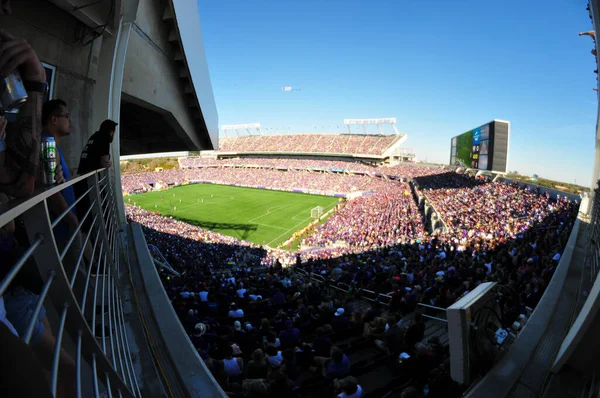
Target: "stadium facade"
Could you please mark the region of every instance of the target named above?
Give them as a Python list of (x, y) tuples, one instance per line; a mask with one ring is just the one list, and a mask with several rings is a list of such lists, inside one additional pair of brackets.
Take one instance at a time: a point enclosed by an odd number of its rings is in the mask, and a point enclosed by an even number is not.
[[(82, 146), (103, 119), (110, 118), (120, 121), (117, 139), (113, 142), (114, 168), (92, 172), (1, 207), (0, 227), (17, 219), (17, 228), (23, 228), (22, 251), (0, 283), (0, 294), (4, 294), (16, 275), (29, 269), (39, 272), (42, 283), (22, 340), (29, 344), (37, 317), (44, 305), (57, 345), (73, 356), (76, 371), (74, 379), (78, 396), (162, 396), (193, 397), (226, 396), (191, 343), (165, 291), (140, 225), (125, 222), (118, 155), (158, 151), (218, 149), (218, 121), (202, 42), (196, 2), (183, 0), (149, 1), (108, 0), (104, 2), (32, 0), (14, 3), (14, 17), (9, 18), (3, 28), (29, 40), (47, 66), (52, 97), (67, 100), (73, 120), (73, 132), (63, 148), (68, 165), (75, 165)], [(509, 349), (484, 378), (475, 382), (467, 393), (471, 397), (499, 397), (566, 396), (566, 392), (598, 393), (600, 381), (595, 364), (600, 303), (599, 252), (600, 197), (595, 180), (600, 169), (600, 129), (597, 133), (593, 193), (582, 200), (578, 217), (550, 284), (528, 322)], [(71, 209), (53, 217), (48, 208), (52, 196), (78, 183), (85, 183), (88, 204), (84, 217), (90, 224), (77, 226), (62, 242), (55, 230)], [(61, 381), (59, 350), (55, 351), (50, 383), (55, 394)], [(600, 26), (600, 0), (590, 1), (590, 14), (594, 26)]]

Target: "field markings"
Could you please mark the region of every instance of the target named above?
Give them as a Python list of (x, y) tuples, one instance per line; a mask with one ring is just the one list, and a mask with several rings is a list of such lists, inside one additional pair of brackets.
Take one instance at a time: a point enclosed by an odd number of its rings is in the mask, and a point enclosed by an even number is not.
[[(276, 225), (261, 223), (254, 221), (263, 217), (271, 214), (276, 211), (281, 210), (290, 206), (298, 202), (295, 202), (290, 204), (284, 205), (279, 205), (272, 207), (269, 213), (266, 213), (254, 218), (247, 221), (247, 223), (251, 223), (257, 225), (265, 227), (272, 228), (288, 232), (290, 230)], [(191, 201), (186, 204), (181, 203), (178, 209), (184, 211), (191, 207), (199, 207), (204, 204), (211, 204), (211, 202), (207, 203), (207, 200), (203, 203)], [(169, 211), (169, 214), (175, 215), (179, 212), (173, 212), (172, 207)], [(230, 200), (224, 203), (229, 203), (234, 200), (234, 197), (227, 197), (232, 200)], [(212, 200), (212, 203), (218, 203), (220, 202)], [(213, 222), (211, 221), (204, 221), (207, 222)]]
[[(269, 211), (262, 214), (247, 221), (247, 222), (261, 226), (280, 230), (284, 232), (265, 244), (268, 246), (287, 234), (291, 236), (291, 232), (296, 232), (300, 226), (313, 217), (300, 218), (299, 216), (306, 212), (311, 210), (306, 208), (288, 219), (300, 221), (290, 228), (285, 228), (280, 226), (256, 222), (257, 220), (299, 203), (299, 201), (295, 201), (287, 204), (283, 204), (271, 207), (268, 207)], [(178, 201), (179, 197), (166, 197), (167, 201), (176, 201), (170, 205), (167, 212), (174, 216), (180, 211), (173, 212), (173, 205), (183, 211), (195, 207), (201, 210), (204, 205), (223, 204), (235, 201), (235, 196), (224, 195), (222, 198), (208, 198), (203, 202), (199, 202), (198, 199), (203, 199), (202, 197), (196, 198), (196, 201), (190, 200), (180, 203)], [(326, 212), (337, 205), (337, 203), (333, 203), (324, 207)], [(165, 199), (160, 203), (166, 207)], [(159, 204), (157, 199), (153, 204)], [(150, 202), (146, 204), (150, 207)]]
[[(216, 204), (225, 203), (230, 203), (234, 201), (236, 199), (232, 196), (231, 197), (227, 197), (225, 198), (230, 200), (226, 201), (218, 200), (211, 199), (213, 200), (208, 200), (204, 202), (199, 202), (189, 201), (180, 203), (178, 202), (174, 203), (174, 206), (177, 207), (182, 210), (192, 207), (201, 207), (204, 205)], [(173, 206), (169, 205), (171, 213), (173, 210)]]
[(268, 224), (259, 223), (255, 222), (252, 223), (252, 224), (266, 227), (273, 228), (281, 230), (288, 231), (285, 228)]
[[(308, 220), (312, 218), (312, 216), (309, 216), (294, 226), (289, 229), (285, 232), (278, 236), (274, 239), (267, 243), (267, 247), (268, 246), (273, 242), (277, 240), (286, 234), (293, 230), (295, 232), (299, 226), (300, 226)], [(336, 204), (337, 203), (333, 203), (332, 205), (326, 207), (327, 211), (331, 208), (333, 208)], [(292, 218), (293, 219), (299, 215), (306, 211), (307, 210), (302, 210), (301, 212), (290, 218)]]
[(271, 210), (269, 212), (265, 212), (265, 213), (261, 215), (248, 220), (248, 222), (254, 222), (254, 221), (271, 214), (275, 212), (291, 206), (299, 202), (296, 202), (298, 201), (294, 202), (293, 202), (286, 205), (279, 205), (272, 208), (268, 208)]

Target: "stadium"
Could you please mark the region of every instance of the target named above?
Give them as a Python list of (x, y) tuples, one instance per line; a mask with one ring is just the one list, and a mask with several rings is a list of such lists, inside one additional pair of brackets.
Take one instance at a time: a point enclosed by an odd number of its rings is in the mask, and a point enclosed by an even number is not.
[[(163, 283), (184, 326), (206, 362), (228, 361), (229, 356), (206, 344), (206, 332), (197, 337), (196, 327), (214, 329), (210, 338), (218, 338), (221, 325), (234, 323), (228, 344), (235, 344), (243, 361), (256, 361), (255, 350), (267, 350), (271, 336), (278, 351), (265, 359), (270, 364), (286, 351), (293, 364), (298, 396), (328, 396), (334, 392), (333, 380), (308, 371), (319, 352), (290, 358), (290, 350), (326, 341), (342, 349), (349, 364), (348, 371), (366, 396), (382, 396), (428, 385), (433, 396), (460, 396), (464, 388), (450, 376), (466, 382), (483, 377), (492, 364), (490, 359), (474, 358), (465, 370), (450, 359), (452, 330), (444, 324), (451, 320), (448, 307), (486, 285), (485, 300), (498, 298), (496, 312), (479, 308), (472, 317), (485, 317), (484, 331), (476, 333), (480, 352), (499, 357), (499, 346), (487, 349), (486, 333), (496, 334), (498, 330), (513, 330), (502, 343), (506, 348), (517, 335), (513, 325), (525, 325), (552, 278), (576, 220), (581, 198), (576, 195), (563, 195), (503, 178), (501, 174), (457, 167), (439, 167), (404, 163), (393, 165), (383, 155), (401, 138), (397, 135), (320, 135), (300, 140), (295, 135), (238, 137), (240, 148), (229, 142), (211, 157), (179, 157), (177, 169), (122, 175), (128, 220), (139, 223), (162, 268)], [(247, 380), (232, 382), (227, 370), (213, 369), (213, 375), (226, 391), (239, 387), (260, 394), (260, 389)], [(280, 240), (299, 240), (298, 250), (253, 238), (277, 226)], [(312, 197), (334, 198), (324, 213), (314, 214)], [(347, 161), (327, 160), (339, 154), (328, 150), (350, 147), (359, 152), (343, 151)], [(339, 144), (371, 140), (370, 155), (356, 146)], [(211, 296), (224, 296), (218, 308), (209, 306)], [(268, 195), (255, 199), (245, 195), (247, 189)], [(374, 156), (382, 156), (382, 162), (368, 162)], [(198, 255), (208, 267), (197, 266)], [(203, 209), (216, 200), (215, 210)], [(304, 209), (290, 205), (306, 201)], [(213, 316), (219, 324), (206, 325)], [(281, 200), (276, 196), (285, 193), (291, 197)], [(521, 242), (538, 242), (534, 248)], [(438, 380), (427, 379), (432, 371)], [(213, 220), (207, 218), (219, 209)], [(294, 224), (299, 218), (307, 224)], [(535, 275), (535, 281), (522, 275)], [(500, 260), (507, 255), (512, 261)]]
[[(55, 40), (83, 65), (95, 63), (93, 79), (84, 75), (60, 55), (54, 67), (44, 49), (38, 50), (53, 92), (44, 100), (66, 98), (75, 125), (88, 128), (84, 115), (93, 108), (92, 121), (120, 120), (109, 145), (114, 162), (33, 190), (19, 190), (23, 176), (37, 175), (39, 164), (17, 163), (13, 130), (7, 130), (7, 163), (0, 162), (0, 354), (0, 390), (8, 396), (73, 397), (367, 397), (372, 398), (537, 397), (597, 396), (600, 392), (596, 348), (600, 297), (599, 260), (600, 185), (575, 194), (511, 178), (508, 173), (511, 122), (495, 119), (448, 138), (448, 165), (419, 163), (408, 134), (397, 131), (395, 118), (344, 119), (348, 133), (263, 134), (260, 123), (220, 126), (204, 52), (196, 2), (142, 0), (72, 4), (34, 0), (75, 31), (76, 39), (42, 33), (53, 26), (35, 26), (24, 8), (15, 7), (14, 29), (51, 47)], [(58, 143), (68, 166), (87, 145), (85, 135)], [(66, 115), (37, 116), (28, 99), (21, 113), (7, 117), (17, 128), (30, 113), (46, 122)], [(589, 2), (591, 25), (600, 27), (600, 1)], [(600, 173), (600, 141), (596, 140), (595, 177)], [(149, 159), (166, 159), (163, 166), (149, 167)], [(82, 85), (92, 106), (80, 103)], [(138, 79), (139, 70), (157, 79)], [(366, 125), (377, 125), (378, 133), (368, 133)], [(56, 85), (49, 75), (61, 76)], [(138, 171), (125, 172), (132, 163)]]

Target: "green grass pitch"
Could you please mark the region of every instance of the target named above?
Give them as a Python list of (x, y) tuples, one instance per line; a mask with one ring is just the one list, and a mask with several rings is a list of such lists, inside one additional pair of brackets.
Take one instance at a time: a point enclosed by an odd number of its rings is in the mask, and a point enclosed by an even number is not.
[(326, 213), (338, 203), (339, 198), (325, 196), (210, 184), (190, 184), (163, 191), (158, 191), (125, 197), (125, 203), (136, 204), (144, 209), (177, 219), (203, 228), (260, 244), (264, 244), (274, 247), (285, 241), (295, 232), (311, 222), (311, 209), (321, 205)]

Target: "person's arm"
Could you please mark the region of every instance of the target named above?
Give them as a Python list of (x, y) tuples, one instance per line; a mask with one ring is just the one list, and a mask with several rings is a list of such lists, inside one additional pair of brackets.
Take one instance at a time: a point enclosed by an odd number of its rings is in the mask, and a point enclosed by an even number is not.
[(0, 190), (11, 196), (18, 197), (31, 195), (34, 190), (35, 181), (37, 176), (39, 163), (41, 139), (41, 119), (42, 93), (34, 92), (28, 95), (28, 100), (20, 111), (16, 125), (16, 129), (7, 135), (5, 155), (0, 160)]
[[(48, 208), (53, 214), (57, 216), (61, 214), (68, 209), (68, 205), (63, 196), (63, 195), (59, 192), (47, 198)], [(69, 226), (69, 228), (72, 232), (78, 226), (78, 222), (77, 218), (73, 212), (70, 211), (65, 215), (64, 219)]]
[[(42, 93), (36, 92), (29, 92), (27, 101), (20, 110), (19, 116), (16, 124), (17, 132), (7, 135), (5, 156), (0, 165), (0, 190), (11, 196), (26, 196), (32, 194), (39, 164), (40, 138), (42, 128), (41, 123)], [(18, 68), (23, 80), (42, 83), (46, 82), (45, 72), (35, 52), (25, 40), (18, 40), (10, 34), (0, 30), (0, 77), (5, 77)]]
[(105, 168), (109, 168), (112, 166), (112, 162), (110, 159), (110, 155), (104, 155), (100, 157), (100, 167)]
[(110, 142), (104, 136), (99, 144), (99, 154), (100, 152), (99, 167), (102, 168), (108, 168), (112, 166), (112, 162), (110, 156)]

